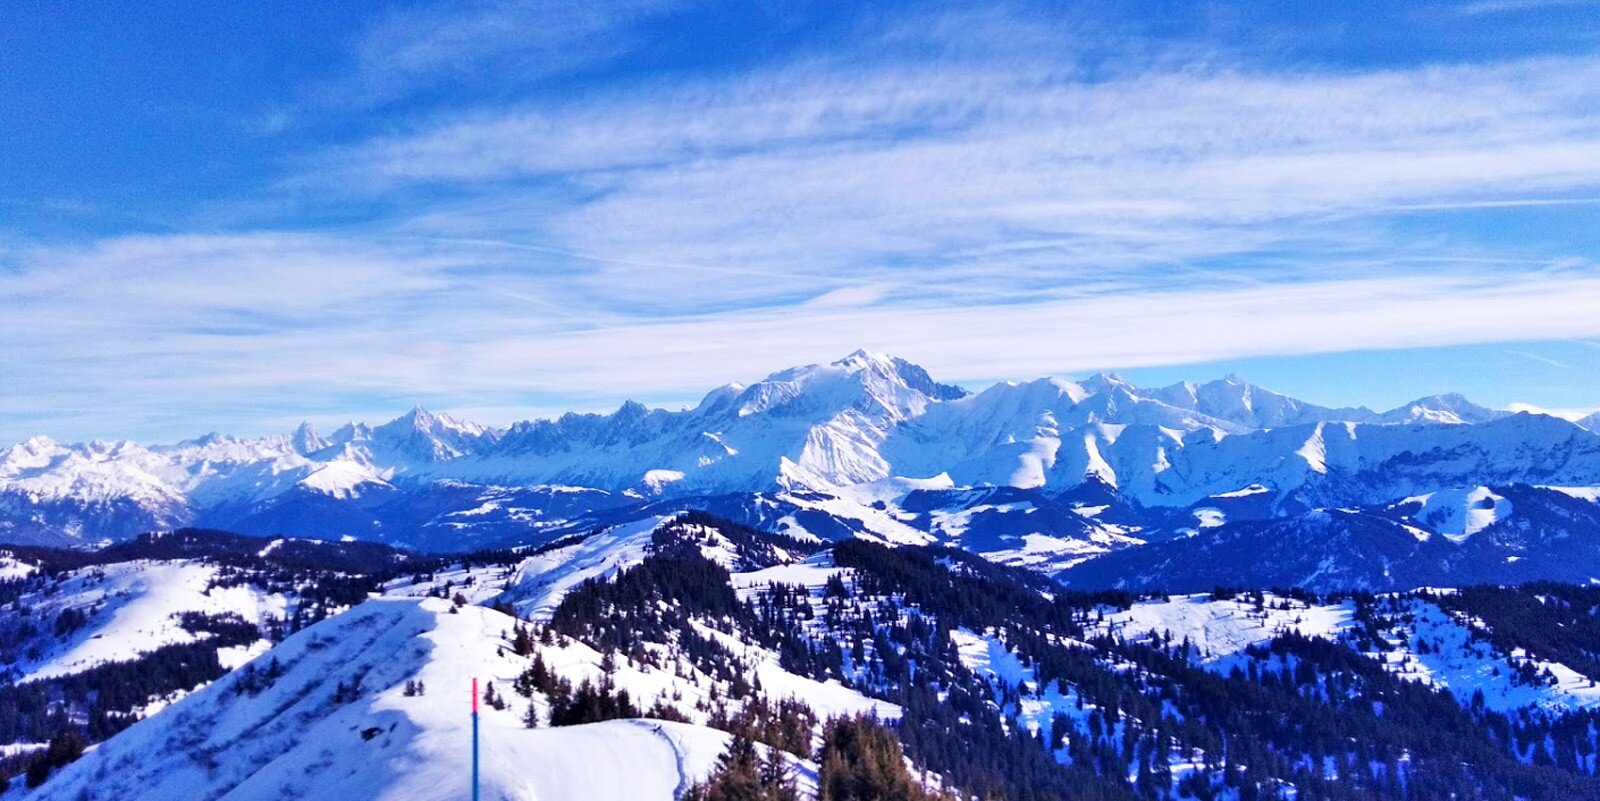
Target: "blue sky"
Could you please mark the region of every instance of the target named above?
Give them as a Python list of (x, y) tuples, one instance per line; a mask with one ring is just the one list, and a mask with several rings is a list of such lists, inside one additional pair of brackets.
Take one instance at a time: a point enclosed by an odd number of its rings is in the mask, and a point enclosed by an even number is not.
[(1600, 6), (1583, 0), (1479, 0), (1407, 3), (625, 3), (484, 3), (8, 3), (0, 8), (0, 110), (0, 436), (181, 438), (209, 430), (261, 433), (312, 421), (388, 417), (417, 402), (495, 423), (635, 399), (666, 405), (691, 403), (712, 386), (869, 347), (901, 355), (959, 383), (1116, 370), (1143, 384), (1234, 373), (1317, 402), (1390, 407), (1416, 396), (1458, 389), (1486, 405), (1593, 411), (1600, 398)]

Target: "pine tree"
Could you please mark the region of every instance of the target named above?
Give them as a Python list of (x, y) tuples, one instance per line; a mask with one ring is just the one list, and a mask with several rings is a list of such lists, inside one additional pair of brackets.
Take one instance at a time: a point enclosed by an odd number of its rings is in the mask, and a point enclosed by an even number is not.
[(45, 751), (29, 767), (26, 773), (27, 787), (34, 788), (42, 785), (53, 771), (76, 760), (84, 754), (85, 744), (76, 729), (67, 728), (51, 738)]
[(515, 628), (515, 633), (512, 644), (512, 649), (514, 653), (520, 656), (526, 656), (531, 655), (534, 651), (534, 642), (526, 627), (520, 625)]
[(504, 710), (507, 706), (506, 701), (495, 691), (493, 681), (485, 682), (485, 688), (482, 696), (484, 704), (497, 710)]
[(783, 752), (775, 748), (769, 748), (766, 759), (761, 762), (760, 781), (763, 801), (798, 801), (799, 793), (793, 772), (788, 763)]
[(867, 717), (832, 720), (825, 730), (819, 777), (819, 801), (879, 801), (883, 799), (922, 801), (928, 797), (926, 790), (910, 775), (905, 766), (899, 741), (892, 733), (875, 720)]

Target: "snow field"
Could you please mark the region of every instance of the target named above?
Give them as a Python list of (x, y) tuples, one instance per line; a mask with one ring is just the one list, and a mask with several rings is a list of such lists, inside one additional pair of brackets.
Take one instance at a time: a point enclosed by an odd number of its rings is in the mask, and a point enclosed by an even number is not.
[(1213, 600), (1206, 593), (1171, 597), (1164, 601), (1135, 603), (1130, 609), (1105, 615), (1103, 633), (1144, 641), (1161, 634), (1175, 645), (1186, 639), (1197, 649), (1202, 662), (1220, 667), (1252, 645), (1264, 644), (1280, 634), (1295, 631), (1308, 636), (1335, 638), (1347, 628), (1352, 612), (1348, 606), (1309, 606), (1297, 601), (1268, 594), (1261, 609), (1244, 600)]
[(63, 610), (99, 607), (86, 626), (60, 640), (48, 634), (40, 636), (41, 658), (18, 666), (25, 679), (47, 678), (75, 673), (106, 662), (128, 660), (166, 645), (191, 642), (201, 638), (183, 629), (179, 623), (180, 613), (233, 614), (258, 625), (270, 617), (283, 617), (289, 600), (281, 594), (268, 594), (253, 586), (207, 587), (218, 574), (217, 567), (193, 561), (140, 561), (91, 567), (71, 572), (47, 597), (28, 596), (24, 601), (46, 628)]

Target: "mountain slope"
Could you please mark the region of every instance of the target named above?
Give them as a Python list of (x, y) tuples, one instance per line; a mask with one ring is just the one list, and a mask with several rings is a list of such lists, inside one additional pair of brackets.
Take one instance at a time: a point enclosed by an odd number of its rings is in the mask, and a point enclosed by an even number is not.
[(1358, 509), (1315, 509), (1284, 518), (1230, 523), (1200, 530), (1192, 536), (1119, 551), (1073, 567), (1056, 576), (1066, 585), (1078, 588), (1162, 589), (1183, 592), (1205, 591), (1215, 587), (1301, 587), (1321, 591), (1355, 588), (1402, 590), (1427, 586), (1458, 587), (1476, 584), (1550, 580), (1586, 584), (1600, 579), (1600, 504), (1555, 489), (1514, 485), (1444, 491), (1382, 507)]
[[(824, 718), (870, 712), (890, 723), (922, 781), (968, 797), (1140, 799), (1195, 797), (1459, 798), (1475, 787), (1481, 797), (1557, 801), (1596, 795), (1594, 675), (1600, 675), (1599, 590), (1583, 587), (1478, 588), (1457, 594), (1315, 596), (1250, 592), (1171, 598), (1063, 591), (1034, 572), (1001, 566), (954, 548), (885, 545), (850, 537), (797, 560), (782, 547), (792, 541), (699, 516), (658, 525), (640, 553), (637, 532), (597, 535), (548, 549), (511, 576), (500, 571), (520, 555), (505, 553), (434, 562), (407, 586), (435, 597), (374, 599), (294, 635), (249, 665), (115, 736), (46, 781), (34, 798), (461, 798), (469, 758), (466, 690), (474, 674), (494, 683), (483, 695), (486, 797), (529, 799), (673, 798), (715, 761), (733, 731), (786, 752), (803, 796), (850, 758), (816, 753)], [(467, 591), (493, 604), (504, 586), (582, 572), (602, 566), (576, 585), (566, 580), (553, 609), (529, 623), (467, 602)], [(1519, 511), (1457, 544), (1441, 536), (1428, 540), (1460, 547), (1517, 518)], [(899, 745), (874, 751), (899, 766)], [(1516, 488), (1494, 489), (1523, 510)]]
[[(468, 607), (453, 612), (445, 600), (376, 600), (289, 638), (255, 665), (279, 664), (283, 672), (267, 682), (259, 673), (237, 672), (123, 733), (55, 777), (32, 799), (283, 799), (458, 799), (468, 796), (471, 757), (470, 676), (509, 683), (527, 660), (505, 653), (498, 635), (515, 627), (515, 621), (491, 610)], [(556, 730), (528, 730), (517, 711), (484, 708), (482, 790), (491, 799), (589, 798), (595, 801), (670, 798), (676, 789), (704, 774), (726, 745), (726, 735), (699, 727), (667, 722), (614, 721)], [(408, 679), (424, 683), (425, 693), (407, 697), (402, 686)]]
[(1246, 429), (1257, 429), (1338, 421), (1347, 422), (1372, 422), (1380, 416), (1365, 408), (1328, 408), (1297, 400), (1254, 385), (1234, 374), (1221, 379), (1198, 385), (1186, 382), (1147, 392), (1147, 396), (1177, 408), (1190, 409), (1213, 418), (1223, 420)]

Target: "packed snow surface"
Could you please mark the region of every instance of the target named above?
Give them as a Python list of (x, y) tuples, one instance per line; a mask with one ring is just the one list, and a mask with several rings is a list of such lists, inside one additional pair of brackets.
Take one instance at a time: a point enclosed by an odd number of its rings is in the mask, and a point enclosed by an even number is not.
[(748, 599), (762, 589), (774, 584), (805, 587), (814, 595), (820, 594), (829, 580), (835, 576), (846, 577), (850, 571), (833, 565), (831, 553), (823, 552), (799, 562), (775, 566), (755, 571), (732, 574), (730, 578), (734, 588), (740, 592), (741, 599)]
[(39, 571), (37, 566), (13, 558), (0, 556), (0, 581), (21, 579), (32, 575)]

